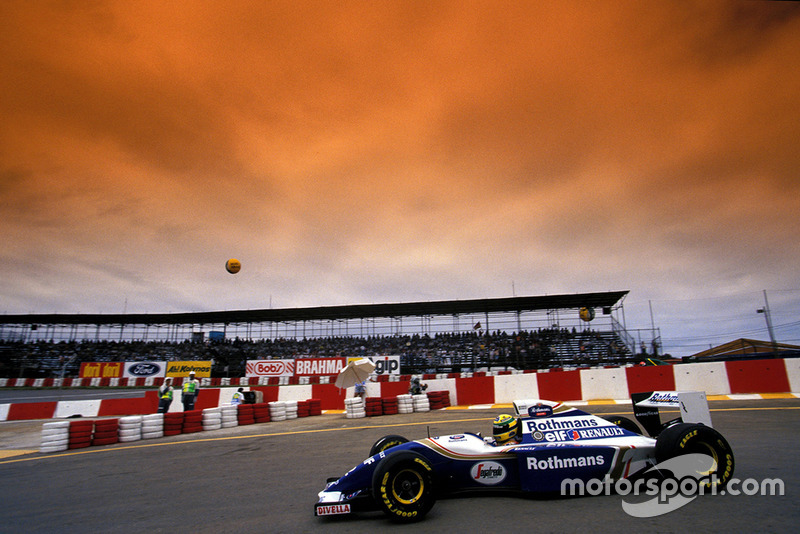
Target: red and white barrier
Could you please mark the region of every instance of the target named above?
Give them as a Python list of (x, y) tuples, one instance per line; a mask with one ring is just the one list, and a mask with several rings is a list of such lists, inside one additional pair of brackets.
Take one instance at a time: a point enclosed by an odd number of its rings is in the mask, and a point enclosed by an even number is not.
[[(521, 398), (540, 398), (559, 401), (621, 400), (628, 399), (631, 393), (656, 390), (700, 390), (712, 395), (800, 392), (800, 359), (771, 359), (683, 364), (679, 365), (574, 370), (491, 375), (464, 373), (444, 378), (440, 375), (423, 381), (428, 385), (428, 391), (447, 392), (451, 404), (461, 406), (508, 403)], [(0, 421), (11, 420), (66, 418), (76, 416), (93, 417), (136, 415), (155, 413), (158, 403), (157, 392), (153, 390), (138, 398), (30, 403), (0, 404)], [(343, 391), (330, 382), (298, 385), (252, 386), (245, 389), (261, 391), (264, 402), (296, 402), (316, 398), (321, 410), (344, 410), (345, 398), (352, 397), (352, 388)], [(196, 410), (226, 406), (238, 388), (234, 387), (202, 388), (196, 403)], [(408, 392), (409, 380), (367, 383), (367, 397), (393, 398)], [(33, 383), (33, 379), (0, 379), (8, 386)], [(170, 408), (169, 413), (183, 412), (178, 393)], [(72, 385), (83, 383), (83, 379), (72, 379)]]
[(791, 392), (800, 392), (800, 358), (793, 359), (788, 359), (784, 360), (789, 384), (789, 388)]

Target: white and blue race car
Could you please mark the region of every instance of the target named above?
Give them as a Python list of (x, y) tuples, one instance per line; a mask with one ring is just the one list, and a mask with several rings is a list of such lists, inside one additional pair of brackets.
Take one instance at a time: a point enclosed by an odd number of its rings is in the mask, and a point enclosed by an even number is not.
[[(698, 453), (711, 457), (710, 469), (702, 473), (715, 485), (724, 486), (733, 476), (734, 456), (724, 436), (712, 428), (705, 394), (701, 392), (649, 392), (632, 395), (635, 416), (650, 437), (643, 435), (635, 421), (620, 416), (600, 417), (561, 403), (536, 399), (515, 401), (513, 407), (521, 428), (521, 441), (498, 446), (477, 434), (467, 433), (433, 437), (412, 441), (396, 435), (384, 436), (373, 445), (368, 458), (340, 477), (329, 479), (315, 506), (316, 516), (342, 515), (365, 511), (381, 510), (396, 521), (409, 522), (421, 520), (434, 504), (437, 497), (463, 492), (508, 491), (557, 494), (565, 480), (618, 480), (642, 475), (658, 463), (683, 454)], [(682, 416), (666, 423), (661, 422), (659, 407), (679, 408)]]

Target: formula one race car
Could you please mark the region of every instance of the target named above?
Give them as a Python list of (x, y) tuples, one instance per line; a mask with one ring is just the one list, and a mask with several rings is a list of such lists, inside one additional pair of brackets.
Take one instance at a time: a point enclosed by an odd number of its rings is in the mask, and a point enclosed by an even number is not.
[[(363, 511), (380, 510), (398, 522), (410, 522), (422, 519), (434, 504), (437, 497), (471, 491), (509, 491), (557, 494), (565, 480), (616, 480), (641, 476), (658, 463), (683, 454), (698, 453), (711, 457), (710, 469), (703, 472), (710, 484), (724, 486), (733, 476), (734, 456), (724, 436), (712, 428), (705, 394), (701, 392), (650, 392), (632, 395), (635, 417), (652, 437), (643, 435), (634, 421), (621, 416), (599, 417), (561, 403), (541, 400), (522, 400), (512, 403), (521, 439), (497, 445), (493, 439), (470, 433), (433, 437), (412, 441), (396, 435), (384, 436), (373, 445), (368, 458), (339, 478), (329, 479), (315, 506), (316, 516), (349, 514)], [(681, 417), (662, 424), (658, 407), (680, 407)]]

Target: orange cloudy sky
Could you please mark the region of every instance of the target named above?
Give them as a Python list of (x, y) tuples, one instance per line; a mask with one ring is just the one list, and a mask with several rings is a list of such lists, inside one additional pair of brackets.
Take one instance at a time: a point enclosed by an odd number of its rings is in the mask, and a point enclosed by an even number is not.
[[(629, 328), (650, 327), (650, 304), (668, 352), (687, 353), (739, 337), (768, 339), (763, 316), (755, 313), (768, 290), (778, 341), (800, 344), (800, 99), (800, 5), (781, 2), (534, 2), (70, 1), (10, 0), (0, 3), (0, 226), (2, 267), (0, 313), (173, 312), (257, 308), (459, 299), (630, 289), (625, 305)], [(222, 268), (228, 256), (241, 259), (244, 269), (234, 277)]]

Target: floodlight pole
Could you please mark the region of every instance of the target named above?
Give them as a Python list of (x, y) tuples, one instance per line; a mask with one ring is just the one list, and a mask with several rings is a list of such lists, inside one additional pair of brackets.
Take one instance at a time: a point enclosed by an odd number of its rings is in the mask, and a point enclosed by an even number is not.
[(770, 312), (766, 290), (763, 290), (765, 304), (764, 308), (757, 309), (757, 313), (762, 313), (764, 314), (770, 338), (773, 348), (773, 354), (777, 352), (777, 343), (775, 338), (771, 316), (771, 312)]

